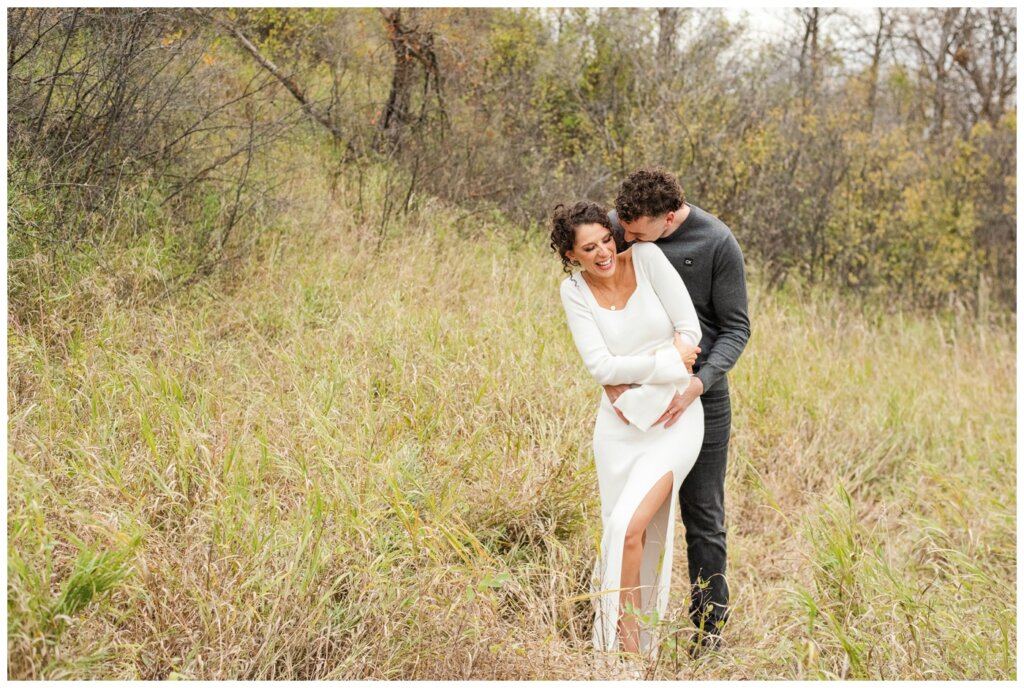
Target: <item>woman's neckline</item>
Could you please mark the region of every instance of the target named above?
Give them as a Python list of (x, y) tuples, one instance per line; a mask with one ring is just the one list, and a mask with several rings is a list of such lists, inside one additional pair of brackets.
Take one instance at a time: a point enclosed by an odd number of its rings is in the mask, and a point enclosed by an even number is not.
[(580, 274), (582, 280), (586, 286), (590, 296), (597, 308), (604, 311), (617, 313), (625, 311), (629, 306), (639, 289), (639, 277), (635, 262), (633, 258), (632, 246), (617, 255), (622, 255), (628, 252), (629, 254), (628, 258), (634, 274), (634, 286), (632, 291), (621, 308), (611, 307), (605, 307), (601, 305), (589, 282), (582, 272)]

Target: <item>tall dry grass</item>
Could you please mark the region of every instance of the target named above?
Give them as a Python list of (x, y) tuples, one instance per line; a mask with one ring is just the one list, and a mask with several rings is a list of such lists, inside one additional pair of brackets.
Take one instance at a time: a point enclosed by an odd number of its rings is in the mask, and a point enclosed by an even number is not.
[[(598, 390), (577, 358), (557, 298), (560, 269), (539, 235), (420, 197), (379, 242), (386, 174), (382, 171), (362, 189), (343, 177), (333, 198), (317, 172), (296, 179), (287, 193), (292, 209), (246, 265), (168, 300), (145, 303), (124, 299), (125, 280), (157, 272), (167, 250), (157, 239), (59, 287), (37, 285), (39, 316), (8, 323), (8, 674), (10, 678), (603, 678), (586, 651), (592, 609), (584, 597), (601, 522), (589, 443)], [(876, 312), (816, 292), (762, 292), (754, 270), (751, 288), (753, 338), (733, 375), (734, 433), (727, 483), (730, 582), (735, 606), (726, 651), (692, 661), (675, 647), (687, 629), (685, 566), (679, 562), (655, 678), (1015, 678), (1015, 340), (1011, 324)], [(686, 557), (680, 527), (677, 557)]]

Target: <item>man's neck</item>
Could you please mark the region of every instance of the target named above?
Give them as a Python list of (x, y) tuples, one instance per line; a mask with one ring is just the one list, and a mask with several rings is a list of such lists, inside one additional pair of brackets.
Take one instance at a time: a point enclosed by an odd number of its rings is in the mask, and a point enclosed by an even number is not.
[(691, 206), (684, 202), (683, 206), (676, 212), (672, 226), (663, 234), (659, 238), (664, 239), (673, 234), (685, 222), (689, 215), (691, 210)]

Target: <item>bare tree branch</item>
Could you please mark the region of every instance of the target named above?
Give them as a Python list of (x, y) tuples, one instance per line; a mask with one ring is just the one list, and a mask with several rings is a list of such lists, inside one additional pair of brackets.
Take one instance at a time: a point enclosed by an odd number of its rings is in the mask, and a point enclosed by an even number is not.
[(282, 83), (301, 105), (304, 111), (313, 119), (325, 127), (337, 142), (344, 141), (344, 135), (332, 120), (312, 103), (304, 91), (295, 80), (287, 75), (255, 46), (235, 24), (220, 19), (210, 14), (200, 15), (230, 33), (246, 51), (250, 53), (256, 61)]

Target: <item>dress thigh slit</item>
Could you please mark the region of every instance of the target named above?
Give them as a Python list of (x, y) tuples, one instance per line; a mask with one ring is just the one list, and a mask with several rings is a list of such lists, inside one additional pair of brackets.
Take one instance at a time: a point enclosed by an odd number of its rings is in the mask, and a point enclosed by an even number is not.
[[(670, 565), (665, 566), (666, 544), (672, 535), (673, 521), (671, 517), (677, 497), (680, 480), (672, 469), (661, 472), (653, 471), (642, 459), (634, 465), (627, 478), (618, 501), (609, 517), (602, 540), (602, 549), (606, 554), (604, 576), (599, 579), (604, 583), (600, 591), (600, 608), (597, 621), (601, 629), (595, 628), (595, 639), (599, 630), (604, 642), (600, 643), (606, 651), (617, 651), (617, 628), (620, 609), (620, 598), (623, 590), (621, 579), (625, 535), (629, 524), (643, 500), (666, 474), (671, 474), (673, 479), (670, 493), (656, 511), (649, 524), (641, 559), (640, 581), (641, 591), (641, 615), (648, 615), (663, 596), (667, 601)], [(640, 639), (641, 651), (646, 652), (650, 643), (649, 633), (641, 629)]]

